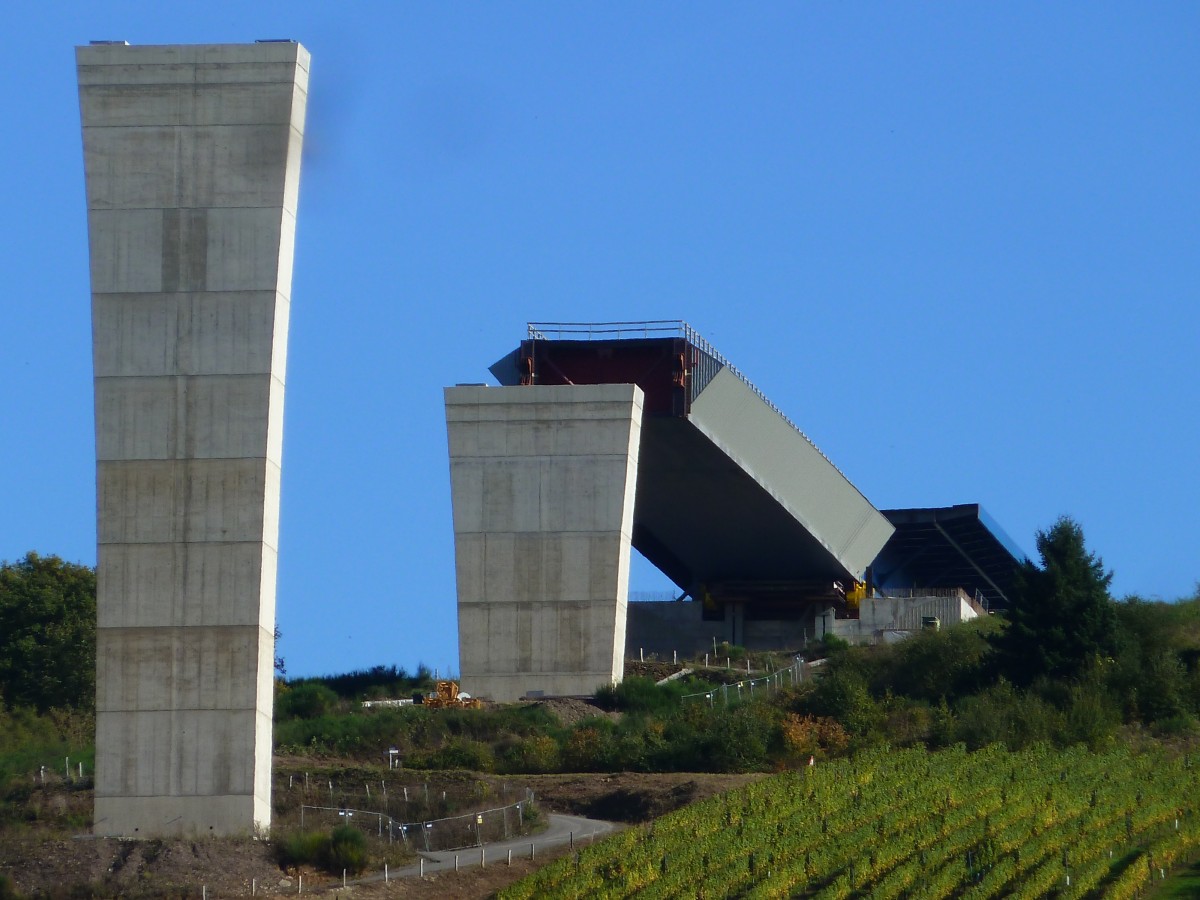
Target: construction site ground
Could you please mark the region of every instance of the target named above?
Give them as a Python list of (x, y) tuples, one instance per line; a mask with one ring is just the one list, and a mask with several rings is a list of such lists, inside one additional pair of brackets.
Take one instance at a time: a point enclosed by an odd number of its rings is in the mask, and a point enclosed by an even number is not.
[[(59, 783), (31, 789), (25, 802), (30, 824), (0, 830), (0, 873), (8, 875), (21, 895), (70, 900), (81, 897), (171, 897), (204, 898), (293, 895), (312, 892), (352, 893), (361, 897), (483, 898), (570, 850), (566, 847), (538, 849), (534, 861), (519, 853), (484, 867), (464, 865), (460, 871), (341, 887), (341, 878), (309, 868), (284, 872), (277, 863), (271, 842), (249, 838), (152, 839), (135, 841), (92, 837), (88, 830), (93, 802), (91, 789)], [(466, 784), (493, 798), (531, 789), (541, 810), (628, 825), (646, 822), (683, 806), (763, 777), (759, 774), (729, 775), (701, 773), (591, 773), (518, 776), (482, 774), (461, 771), (427, 772), (413, 770), (410, 775), (431, 793), (463, 791)], [(365, 768), (360, 760), (277, 756), (274, 763), (277, 806), (291, 777), (298, 787), (308, 772), (322, 777), (363, 778)], [(537, 701), (566, 726), (593, 716), (620, 717), (621, 713), (602, 711), (586, 698), (549, 698)], [(682, 669), (681, 665), (658, 662), (630, 662), (625, 673), (661, 679)], [(284, 814), (276, 813), (273, 825), (276, 835), (299, 825), (294, 800)], [(393, 872), (418, 860), (398, 848), (387, 859)], [(727, 672), (727, 680), (736, 680), (736, 672)]]
[[(314, 870), (282, 871), (276, 862), (269, 842), (250, 838), (232, 839), (208, 838), (129, 841), (97, 838), (62, 825), (89, 820), (93, 792), (65, 787), (32, 791), (27, 802), (40, 823), (6, 829), (0, 836), (0, 870), (11, 878), (20, 893), (51, 898), (97, 896), (214, 898), (297, 894), (303, 876), (303, 892), (349, 892), (362, 897), (482, 898), (568, 851), (564, 848), (540, 850), (532, 862), (525, 853), (514, 853), (511, 868), (503, 857), (483, 868), (465, 865), (458, 871), (341, 888), (341, 879)], [(497, 776), (456, 773), (419, 773), (435, 792), (444, 785), (459, 786), (467, 778), (532, 788), (541, 809), (630, 824), (646, 821), (694, 801), (744, 784), (761, 776), (676, 773), (561, 774), (534, 776)], [(393, 871), (416, 859), (396, 856), (391, 867)], [(277, 768), (294, 768), (297, 760), (277, 760)], [(357, 764), (346, 760), (346, 769)]]

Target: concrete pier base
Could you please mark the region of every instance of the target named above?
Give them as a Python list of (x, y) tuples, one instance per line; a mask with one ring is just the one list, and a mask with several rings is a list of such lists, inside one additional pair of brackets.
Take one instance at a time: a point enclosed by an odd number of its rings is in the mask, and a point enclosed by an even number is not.
[(634, 384), (446, 388), (445, 395), (449, 442), (456, 552), (461, 678), (465, 691), (498, 701), (512, 701), (528, 695), (591, 695), (598, 686), (618, 682), (622, 676), (634, 501), (642, 416), (643, 391)]

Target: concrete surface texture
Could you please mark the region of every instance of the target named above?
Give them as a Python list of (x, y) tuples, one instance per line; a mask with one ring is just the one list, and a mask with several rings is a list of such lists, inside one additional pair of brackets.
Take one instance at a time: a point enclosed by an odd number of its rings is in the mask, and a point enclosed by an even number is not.
[(170, 46), (91, 45), (77, 50), (91, 257), (98, 493), (98, 640), (95, 832), (103, 835), (234, 834), (269, 828), (274, 614), (284, 384), (296, 209), (308, 79), (309, 54), (297, 43)]
[(445, 389), (456, 553), (461, 678), (463, 687), (473, 695), (508, 702), (537, 691), (550, 695), (591, 695), (598, 685), (617, 682), (622, 676), (632, 528), (642, 416), (642, 390), (635, 385), (503, 387), (463, 386)]

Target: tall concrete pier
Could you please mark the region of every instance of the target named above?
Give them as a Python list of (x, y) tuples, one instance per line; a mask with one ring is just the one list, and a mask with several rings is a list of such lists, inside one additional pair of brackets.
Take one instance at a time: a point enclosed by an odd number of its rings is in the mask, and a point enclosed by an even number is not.
[(247, 45), (175, 46), (91, 45), (77, 50), (90, 238), (97, 450), (98, 564), (98, 643), (95, 832), (106, 835), (227, 834), (266, 829), (270, 823), (273, 646), (284, 379), (301, 146), (306, 106), (309, 54), (294, 42)]
[(618, 682), (622, 677), (634, 501), (642, 421), (642, 389), (632, 384), (569, 387), (457, 387), (445, 389), (455, 532), (461, 678), (467, 691), (499, 701), (513, 701), (525, 695), (591, 695), (598, 686)]

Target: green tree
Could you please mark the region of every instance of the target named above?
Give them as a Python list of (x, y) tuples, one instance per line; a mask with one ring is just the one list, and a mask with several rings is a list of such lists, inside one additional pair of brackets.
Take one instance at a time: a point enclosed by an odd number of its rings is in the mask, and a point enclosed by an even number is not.
[(999, 672), (1016, 685), (1028, 685), (1040, 678), (1070, 678), (1084, 673), (1099, 661), (1115, 655), (1118, 639), (1116, 612), (1108, 590), (1113, 574), (1105, 570), (1101, 559), (1086, 549), (1082, 528), (1069, 517), (1062, 517), (1048, 530), (1037, 534), (1036, 543), (1042, 565), (1024, 560), (1007, 614), (1008, 626), (992, 640)]
[(94, 703), (96, 654), (96, 578), (94, 569), (31, 552), (17, 562), (0, 564), (0, 689), (8, 707), (32, 706), (44, 711), (50, 708), (90, 709)]
[(1200, 713), (1200, 704), (1195, 689), (1200, 671), (1200, 598), (1189, 598), (1173, 603), (1150, 601), (1130, 595), (1115, 606), (1120, 632), (1119, 655), (1109, 674), (1109, 682), (1123, 703), (1127, 717), (1137, 718), (1148, 724)]

